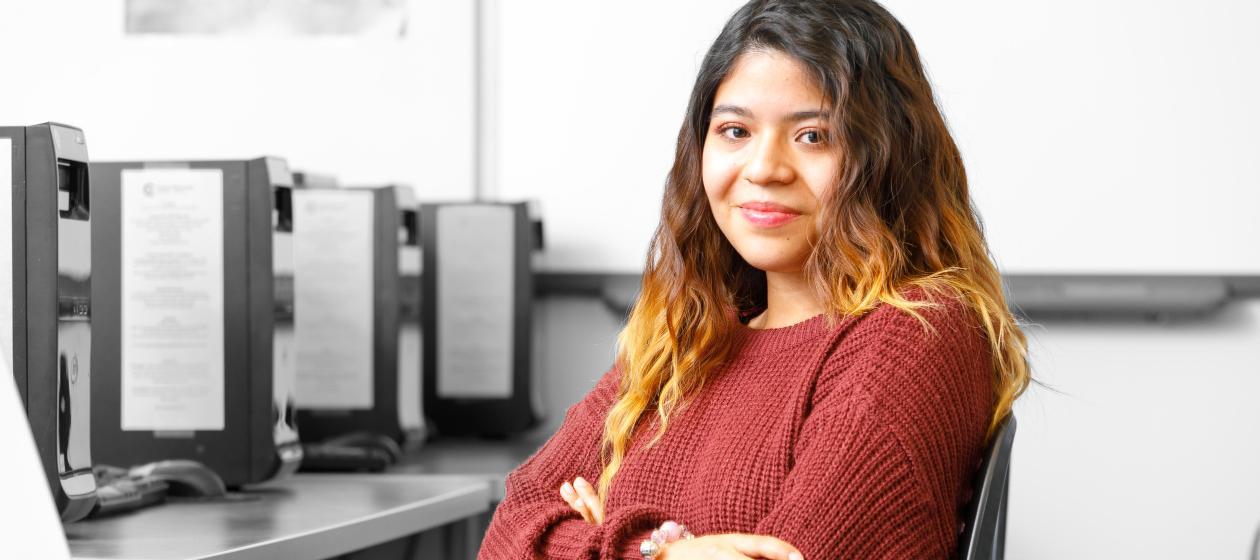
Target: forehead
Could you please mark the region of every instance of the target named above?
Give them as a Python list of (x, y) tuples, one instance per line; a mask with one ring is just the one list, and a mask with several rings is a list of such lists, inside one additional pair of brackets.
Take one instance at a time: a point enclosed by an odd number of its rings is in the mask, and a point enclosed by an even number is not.
[(715, 95), (714, 105), (734, 105), (750, 109), (756, 114), (760, 107), (763, 112), (780, 110), (790, 112), (806, 109), (824, 109), (825, 97), (815, 78), (806, 66), (796, 59), (782, 52), (773, 50), (752, 50), (744, 53), (737, 58), (730, 71), (720, 84)]

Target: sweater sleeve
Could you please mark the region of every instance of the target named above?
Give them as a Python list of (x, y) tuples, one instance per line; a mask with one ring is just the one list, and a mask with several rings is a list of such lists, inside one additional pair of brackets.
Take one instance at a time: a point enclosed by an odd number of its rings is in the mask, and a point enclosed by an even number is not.
[(957, 505), (966, 476), (979, 453), (989, 412), (988, 355), (983, 339), (958, 308), (925, 313), (936, 332), (930, 332), (906, 313), (883, 306), (849, 336), (862, 337), (848, 354), (833, 353), (825, 362), (793, 451), (793, 463), (775, 507), (758, 524), (755, 533), (776, 536), (798, 547), (806, 559), (839, 558), (944, 558), (951, 557), (958, 529)]
[(507, 476), (504, 500), (496, 509), (481, 546), (478, 558), (484, 560), (537, 558), (570, 559), (621, 558), (622, 551), (636, 547), (643, 534), (666, 519), (664, 513), (650, 507), (633, 505), (620, 507), (617, 511), (607, 511), (604, 523), (597, 527), (586, 522), (563, 501), (559, 494), (560, 484), (580, 476), (594, 484), (601, 472), (599, 449), (604, 419), (615, 397), (620, 375), (615, 365), (581, 401), (569, 409), (559, 430), (533, 455)]

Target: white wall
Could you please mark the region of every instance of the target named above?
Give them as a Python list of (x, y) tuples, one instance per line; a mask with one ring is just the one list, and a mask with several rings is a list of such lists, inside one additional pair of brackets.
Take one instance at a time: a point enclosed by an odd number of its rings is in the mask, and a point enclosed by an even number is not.
[(642, 268), (647, 244), (657, 222), (665, 177), (672, 161), (674, 145), (692, 83), (704, 53), (726, 19), (742, 2), (731, 0), (703, 2), (586, 2), (579, 0), (549, 2), (487, 1), (499, 32), (487, 47), (487, 70), (496, 75), (497, 87), (491, 134), (496, 156), (489, 161), (490, 192), (505, 199), (540, 198), (548, 244), (540, 265), (547, 270), (636, 271)]
[(1260, 300), (1233, 303), (1217, 315), (1204, 320), (1163, 323), (1121, 322), (1047, 322), (1031, 329), (1034, 375), (1055, 389), (1034, 388), (1015, 406), (1019, 423), (1014, 449), (1008, 537), (1008, 557), (1024, 559), (1095, 558), (1247, 558), (1253, 532), (1260, 526), (1260, 368)]
[(1260, 67), (1260, 35), (1252, 31), (1260, 16), (1260, 3), (1249, 0), (1204, 0), (1190, 9), (1176, 0), (1138, 1), (1049, 0), (938, 2), (926, 0), (889, 0), (890, 8), (914, 35), (966, 163), (975, 198), (1000, 265), (1009, 272), (1260, 273), (1260, 194), (1260, 137), (1253, 132), (1260, 126), (1260, 73), (1243, 69)]
[[(968, 1), (886, 0), (915, 37), (967, 164), (974, 194), (1000, 265), (1009, 272), (1260, 273), (1260, 165), (1260, 103), (1260, 36), (1253, 29), (1260, 16), (1260, 3), (1247, 0), (1207, 0), (1190, 9), (1173, 0), (1093, 2), (1085, 0)], [(739, 1), (675, 2), (664, 0), (618, 3), (565, 0), (541, 3), (488, 0), (497, 30), (487, 48), (497, 85), (488, 173), (503, 198), (541, 197), (551, 245), (543, 265), (551, 270), (634, 271), (642, 266), (687, 96), (704, 52)]]
[(0, 124), (32, 124), (53, 120), (84, 128), (91, 156), (94, 160), (251, 158), (266, 154), (286, 157), (292, 168), (331, 174), (350, 184), (405, 182), (415, 186), (420, 199), (467, 198), (472, 195), (474, 132), (474, 3), (410, 0), (409, 34), (405, 39), (336, 37), (234, 38), (123, 35), (125, 0), (13, 0), (0, 3)]

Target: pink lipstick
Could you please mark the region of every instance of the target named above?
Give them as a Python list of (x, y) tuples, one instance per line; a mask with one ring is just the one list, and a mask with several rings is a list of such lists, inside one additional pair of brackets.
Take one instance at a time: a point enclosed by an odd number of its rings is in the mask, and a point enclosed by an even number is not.
[(778, 227), (800, 217), (800, 212), (789, 207), (771, 202), (749, 202), (739, 205), (741, 214), (751, 223), (756, 226), (766, 228)]

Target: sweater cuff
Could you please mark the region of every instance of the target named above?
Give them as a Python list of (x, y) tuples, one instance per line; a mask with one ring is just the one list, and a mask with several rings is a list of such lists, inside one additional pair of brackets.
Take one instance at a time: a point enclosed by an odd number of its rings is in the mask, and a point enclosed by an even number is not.
[(639, 545), (641, 541), (650, 537), (651, 531), (670, 518), (663, 510), (648, 506), (631, 505), (619, 507), (616, 513), (606, 519), (603, 525), (602, 540), (600, 548), (600, 558), (632, 559), (639, 558)]
[(551, 507), (534, 521), (534, 527), (526, 531), (531, 535), (537, 535), (536, 548), (534, 552), (548, 558), (590, 558), (597, 554), (604, 530), (603, 526), (592, 526), (581, 518), (568, 506)]
[(644, 540), (649, 540), (654, 529), (660, 526), (656, 523), (652, 528), (644, 529), (630, 535), (621, 545), (615, 558), (637, 560), (641, 558), (640, 545)]

